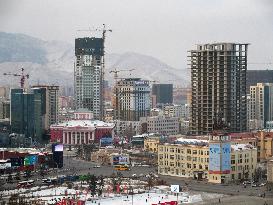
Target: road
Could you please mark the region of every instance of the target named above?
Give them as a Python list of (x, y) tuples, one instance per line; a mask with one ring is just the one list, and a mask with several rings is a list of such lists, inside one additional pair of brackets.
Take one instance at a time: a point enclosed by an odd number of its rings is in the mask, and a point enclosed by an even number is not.
[[(232, 185), (213, 184), (203, 181), (198, 181), (190, 179), (177, 177), (165, 176), (158, 176), (169, 184), (178, 184), (183, 187), (187, 187), (188, 190), (226, 194), (227, 195), (237, 195), (254, 196), (258, 196), (264, 193), (268, 196), (273, 197), (273, 193), (266, 191), (266, 187), (251, 187), (249, 184), (245, 189), (243, 185), (230, 184)], [(55, 177), (59, 175), (70, 175), (75, 174), (79, 175), (84, 174), (94, 174), (97, 176), (101, 175), (106, 176), (110, 176), (114, 173), (117, 173), (112, 166), (102, 166), (99, 168), (94, 168), (95, 163), (81, 160), (77, 159), (72, 156), (64, 156), (64, 167), (53, 172), (49, 172), (45, 177)], [(123, 177), (129, 177), (135, 174), (138, 176), (141, 174), (145, 175), (151, 172), (155, 172), (155, 167), (132, 167), (130, 171), (122, 171)], [(38, 172), (30, 178), (36, 180), (35, 185), (41, 185), (41, 177)], [(16, 188), (17, 181), (11, 184), (6, 184), (2, 185), (2, 189), (12, 189)]]
[[(117, 171), (113, 169), (113, 166), (102, 166), (99, 168), (94, 168), (94, 164), (95, 166), (97, 164), (93, 162), (84, 161), (73, 157), (69, 157), (65, 156), (64, 159), (64, 167), (60, 169), (56, 169), (51, 171), (48, 171), (44, 178), (52, 177), (56, 177), (62, 175), (74, 175), (74, 174), (78, 175), (87, 174), (89, 173), (98, 176), (102, 175), (103, 176), (110, 176), (114, 173), (117, 173)], [(142, 166), (140, 167), (131, 167), (131, 170), (127, 171), (123, 171), (121, 172), (124, 177), (131, 177), (133, 173), (134, 174), (137, 174), (138, 177), (141, 174), (145, 175), (151, 173), (149, 172), (154, 172), (155, 174), (155, 168), (153, 167), (148, 167)], [(39, 172), (35, 173), (31, 173), (34, 174), (28, 179), (32, 179), (35, 180), (35, 185), (42, 185), (42, 180), (41, 182), (42, 177), (40, 176)], [(15, 189), (18, 182), (14, 180), (13, 183), (7, 183), (3, 184), (0, 190), (7, 189)], [(20, 181), (22, 181), (27, 180), (24, 178), (22, 176)]]
[(237, 195), (258, 196), (265, 193), (266, 193), (266, 197), (273, 194), (271, 192), (267, 192), (265, 186), (261, 187), (252, 187), (248, 184), (245, 189), (241, 183), (240, 185), (232, 184), (219, 184), (209, 183), (206, 181), (200, 181), (184, 178), (175, 177), (159, 175), (161, 179), (165, 180), (168, 184), (177, 184), (185, 188), (187, 187), (188, 190), (198, 191), (216, 193), (224, 194), (229, 195)]

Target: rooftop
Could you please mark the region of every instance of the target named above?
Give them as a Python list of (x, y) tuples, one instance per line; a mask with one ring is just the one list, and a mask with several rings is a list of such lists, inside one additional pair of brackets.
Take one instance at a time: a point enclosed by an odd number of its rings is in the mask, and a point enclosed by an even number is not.
[(192, 139), (180, 138), (176, 140), (175, 143), (179, 144), (190, 145), (197, 145), (201, 146), (208, 145), (208, 140)]
[(53, 125), (51, 126), (55, 127), (53, 126), (64, 127), (113, 127), (116, 125), (113, 123), (107, 123), (102, 121), (96, 120), (72, 120), (70, 121), (69, 121)]
[(231, 145), (231, 148), (235, 151), (244, 150), (257, 149), (255, 148), (250, 144), (234, 144), (236, 145)]

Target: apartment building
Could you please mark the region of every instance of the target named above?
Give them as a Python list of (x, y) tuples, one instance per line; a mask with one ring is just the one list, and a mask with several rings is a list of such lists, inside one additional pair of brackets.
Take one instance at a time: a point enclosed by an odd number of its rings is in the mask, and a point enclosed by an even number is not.
[(189, 140), (191, 139), (183, 141), (185, 142), (181, 144), (169, 144), (167, 143), (158, 145), (158, 173), (164, 175), (176, 176), (183, 177), (198, 179), (208, 179), (209, 151), (207, 141)]
[(140, 117), (142, 117), (149, 116), (150, 110), (150, 90), (149, 81), (145, 80), (141, 80), (140, 78), (127, 78), (121, 80), (117, 82), (114, 89), (115, 91), (114, 108), (115, 106), (115, 119), (123, 121), (139, 121)]
[[(227, 150), (225, 144), (221, 145), (222, 149), (219, 153), (215, 152), (216, 156), (210, 153), (215, 151), (216, 146), (215, 145), (211, 146), (209, 140), (189, 139), (180, 139), (174, 144), (169, 144), (167, 143), (158, 145), (158, 173), (164, 175), (192, 178), (200, 180), (202, 179), (206, 179), (210, 182), (215, 183), (226, 183), (233, 180), (248, 179), (252, 179), (257, 165), (257, 150), (254, 146), (247, 144), (241, 144), (231, 145), (230, 150), (230, 157), (224, 156)], [(225, 162), (226, 158), (230, 162)]]
[(257, 148), (249, 144), (237, 144), (235, 145), (231, 145), (231, 180), (233, 180), (252, 179), (254, 177), (255, 171), (257, 164)]
[(272, 121), (273, 119), (273, 83), (256, 83), (258, 84), (254, 86), (250, 86), (250, 100), (249, 102), (250, 106), (248, 116), (249, 114), (249, 121), (255, 123), (251, 126), (250, 124), (249, 128), (253, 130), (260, 129), (262, 129), (266, 127), (266, 122), (268, 121)]
[(157, 116), (154, 116), (150, 117), (141, 117), (140, 119), (140, 123), (143, 132), (152, 133), (159, 133), (165, 135), (174, 135), (179, 134), (179, 118), (177, 117), (173, 117)]
[(31, 89), (39, 89), (41, 93), (43, 100), (42, 107), (42, 111), (44, 115), (44, 120), (43, 118), (44, 124), (44, 129), (49, 130), (50, 126), (50, 125), (55, 124), (59, 122), (59, 86), (51, 85), (36, 85), (31, 87), (33, 88)]
[(116, 125), (115, 128), (116, 134), (120, 136), (125, 136), (129, 134), (127, 133), (130, 133), (134, 135), (139, 134), (140, 130), (140, 122), (138, 121), (123, 121), (117, 120), (115, 121)]
[(168, 105), (164, 106), (164, 115), (170, 117), (177, 117), (182, 118), (186, 120), (188, 120), (190, 115), (190, 106), (188, 104), (185, 104), (181, 105)]
[(246, 131), (247, 127), (246, 81), (247, 57), (248, 44), (226, 43), (215, 43), (209, 44), (197, 45), (197, 49), (189, 51), (190, 54), (189, 58), (191, 70), (192, 101), (191, 116), (191, 123), (190, 128), (192, 134), (206, 134), (211, 132), (213, 128), (214, 119), (218, 116), (224, 119), (225, 123), (228, 124), (231, 132), (239, 132)]

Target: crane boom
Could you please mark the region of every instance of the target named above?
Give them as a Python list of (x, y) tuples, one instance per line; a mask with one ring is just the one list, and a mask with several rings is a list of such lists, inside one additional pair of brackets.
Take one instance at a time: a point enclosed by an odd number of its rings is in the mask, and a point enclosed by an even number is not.
[(24, 88), (24, 87), (26, 79), (29, 79), (29, 74), (25, 74), (24, 72), (24, 68), (21, 68), (21, 74), (8, 72), (9, 73), (3, 73), (3, 75), (8, 76), (22, 77), (20, 79), (20, 86), (23, 90)]

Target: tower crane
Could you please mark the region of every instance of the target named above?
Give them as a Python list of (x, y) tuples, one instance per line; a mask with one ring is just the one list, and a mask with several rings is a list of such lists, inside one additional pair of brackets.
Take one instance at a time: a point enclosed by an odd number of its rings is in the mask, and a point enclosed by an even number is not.
[(87, 32), (96, 32), (100, 31), (102, 32), (103, 46), (103, 52), (104, 50), (104, 43), (106, 38), (106, 34), (107, 32), (111, 32), (114, 30), (110, 29), (106, 29), (106, 25), (104, 24), (103, 23), (103, 28), (101, 29), (91, 29), (91, 28), (83, 30), (76, 30), (78, 31), (82, 32), (80, 31)]
[(24, 88), (24, 87), (26, 79), (29, 79), (29, 74), (25, 74), (24, 72), (24, 68), (21, 68), (21, 72), (20, 74), (16, 73), (12, 73), (8, 72), (9, 73), (3, 73), (3, 75), (8, 76), (8, 75), (11, 76), (20, 77), (20, 85), (23, 90)]
[(113, 70), (109, 71), (109, 73), (114, 73), (114, 76), (115, 82), (118, 78), (118, 73), (121, 72), (126, 71), (131, 72), (136, 69), (131, 69), (117, 70), (116, 68)]

